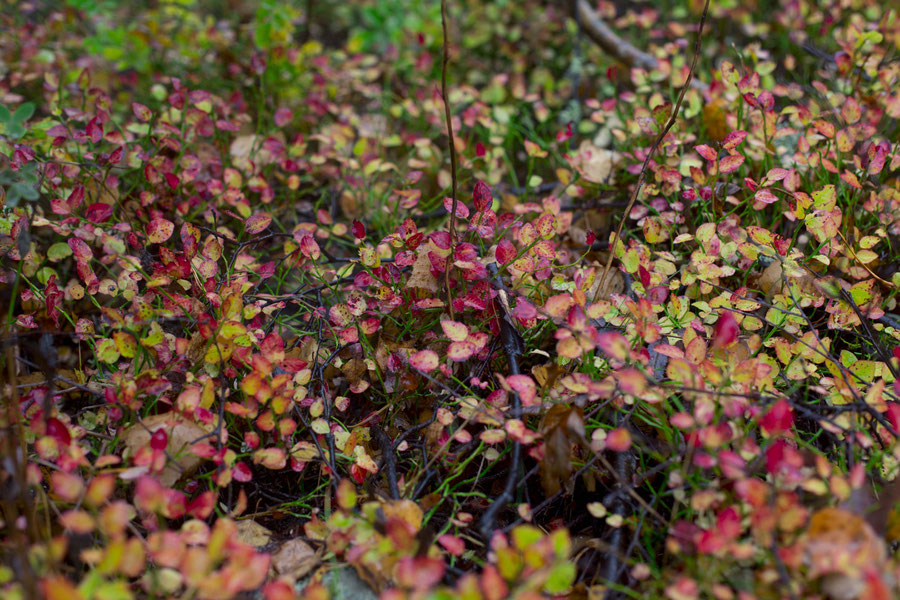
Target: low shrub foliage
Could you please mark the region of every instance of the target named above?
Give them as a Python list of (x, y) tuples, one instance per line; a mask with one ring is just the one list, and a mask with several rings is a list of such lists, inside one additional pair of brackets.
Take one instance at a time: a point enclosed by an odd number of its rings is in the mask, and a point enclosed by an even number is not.
[(900, 15), (887, 3), (860, 1), (703, 3), (588, 3), (592, 20), (602, 20), (656, 64), (623, 65), (602, 51), (565, 3), (446, 1), (448, 68), (442, 73), (443, 27), (435, 2), (251, 3), (186, 0), (148, 5), (5, 1), (0, 16), (0, 274), (3, 317), (3, 460), (0, 464), (0, 589), (5, 598), (339, 598), (328, 572), (347, 567), (382, 599), (419, 598), (891, 598), (898, 591), (900, 370), (900, 178)]

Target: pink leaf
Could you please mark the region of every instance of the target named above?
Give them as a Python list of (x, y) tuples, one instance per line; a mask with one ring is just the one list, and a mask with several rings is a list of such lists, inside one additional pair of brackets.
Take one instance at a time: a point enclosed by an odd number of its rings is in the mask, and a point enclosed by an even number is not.
[(137, 119), (143, 122), (149, 121), (152, 117), (152, 113), (150, 109), (146, 106), (136, 102), (132, 102), (132, 110), (134, 114)]
[(511, 389), (518, 393), (523, 406), (529, 406), (538, 404), (536, 396), (536, 387), (535, 383), (529, 375), (512, 375), (506, 378), (507, 383)]
[(277, 127), (281, 127), (285, 125), (290, 122), (293, 118), (293, 114), (291, 110), (287, 108), (281, 108), (277, 109), (274, 115), (274, 122)]
[(447, 349), (447, 357), (456, 362), (460, 362), (466, 360), (472, 356), (477, 350), (475, 346), (472, 342), (465, 340), (452, 342)]
[(438, 538), (438, 542), (453, 556), (461, 556), (465, 549), (465, 542), (459, 537), (448, 534), (444, 534)]
[[(456, 208), (456, 214), (457, 218), (467, 218), (469, 215), (469, 210), (462, 201), (457, 201)], [(445, 197), (443, 202), (444, 206), (448, 213), (452, 212), (453, 206), (453, 199), (449, 197)]]
[(258, 213), (245, 220), (245, 231), (250, 234), (254, 235), (263, 231), (268, 227), (272, 220), (272, 217), (267, 213)]
[(620, 333), (613, 331), (601, 332), (597, 337), (597, 345), (605, 355), (616, 360), (623, 361), (628, 357), (630, 351), (630, 347), (626, 338)]
[(770, 183), (776, 182), (780, 181), (784, 179), (788, 176), (790, 172), (788, 169), (780, 168), (771, 168), (766, 175), (765, 180)]
[(606, 438), (606, 447), (617, 452), (623, 452), (628, 450), (631, 446), (632, 442), (632, 438), (628, 430), (624, 428), (618, 428), (609, 432)]
[(772, 203), (777, 202), (778, 198), (768, 189), (764, 188), (760, 188), (754, 195), (754, 200), (767, 205)]
[(84, 197), (85, 189), (83, 185), (79, 184), (74, 187), (72, 191), (65, 200), (59, 199), (53, 199), (51, 202), (51, 209), (53, 213), (62, 215), (69, 214), (81, 205)]
[(151, 220), (147, 227), (148, 240), (153, 243), (162, 243), (168, 240), (174, 230), (174, 224), (169, 220), (162, 218), (158, 218)]
[(232, 475), (235, 481), (245, 483), (252, 480), (252, 472), (249, 467), (243, 462), (236, 462), (232, 468)]
[(457, 342), (465, 340), (468, 336), (468, 328), (463, 324), (456, 321), (446, 320), (441, 321), (441, 326), (446, 336), (452, 341)]
[(495, 253), (496, 258), (500, 265), (505, 265), (511, 262), (516, 257), (516, 251), (514, 245), (509, 240), (504, 238), (498, 244)]
[(439, 362), (438, 356), (434, 351), (426, 349), (417, 352), (409, 358), (410, 366), (420, 371), (427, 372), (434, 370), (438, 366)]
[(84, 262), (89, 261), (93, 256), (92, 250), (90, 248), (83, 240), (76, 238), (69, 238), (68, 243), (73, 252), (74, 256), (77, 261)]
[(698, 152), (702, 157), (709, 161), (715, 161), (717, 157), (716, 151), (711, 147), (705, 144), (694, 146), (694, 150)]
[(745, 160), (744, 156), (740, 155), (729, 155), (720, 160), (719, 167), (719, 172), (724, 174), (733, 172), (743, 164)]
[(748, 132), (741, 130), (737, 130), (729, 133), (724, 140), (722, 146), (727, 150), (732, 150), (738, 146), (746, 137), (748, 134)]

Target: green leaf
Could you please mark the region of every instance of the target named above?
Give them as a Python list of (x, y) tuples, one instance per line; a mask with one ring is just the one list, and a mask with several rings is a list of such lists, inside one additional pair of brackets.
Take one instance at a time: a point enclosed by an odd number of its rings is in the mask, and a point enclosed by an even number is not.
[(523, 550), (527, 549), (540, 540), (543, 536), (542, 532), (534, 526), (522, 525), (515, 528), (512, 532), (512, 538), (514, 547)]
[(543, 589), (550, 594), (560, 594), (566, 591), (571, 585), (575, 578), (576, 570), (575, 564), (570, 562), (565, 562), (554, 566)]
[(15, 111), (12, 117), (14, 121), (19, 123), (23, 123), (33, 116), (35, 109), (35, 104), (30, 102), (23, 104)]
[(11, 138), (15, 139), (19, 139), (24, 136), (26, 130), (20, 123), (15, 121), (7, 122), (7, 133)]
[(0, 105), (0, 122), (4, 123), (8, 123), (12, 118), (12, 117), (8, 109), (4, 106)]
[(106, 363), (112, 363), (118, 360), (120, 356), (120, 354), (113, 339), (109, 338), (102, 339), (97, 346), (95, 352), (98, 359)]
[(16, 183), (11, 186), (10, 191), (14, 190), (17, 196), (30, 201), (36, 200), (39, 196), (38, 192), (32, 186), (21, 183)]

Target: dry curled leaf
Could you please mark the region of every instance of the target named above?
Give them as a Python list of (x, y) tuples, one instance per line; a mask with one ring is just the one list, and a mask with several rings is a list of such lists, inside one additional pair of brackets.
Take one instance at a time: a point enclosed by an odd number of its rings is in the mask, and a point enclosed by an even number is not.
[(191, 364), (194, 365), (198, 364), (204, 357), (206, 353), (207, 341), (199, 332), (195, 332), (190, 339), (185, 355)]
[(580, 408), (558, 404), (551, 407), (544, 416), (541, 422), (540, 430), (544, 439), (544, 455), (539, 465), (542, 489), (548, 496), (557, 492), (563, 484), (567, 483), (573, 471), (572, 462), (572, 449), (574, 445), (582, 445), (587, 446), (583, 413)]

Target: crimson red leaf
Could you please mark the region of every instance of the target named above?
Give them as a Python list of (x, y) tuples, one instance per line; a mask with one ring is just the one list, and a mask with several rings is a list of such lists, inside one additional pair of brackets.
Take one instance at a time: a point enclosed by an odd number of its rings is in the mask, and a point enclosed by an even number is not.
[(712, 343), (713, 348), (725, 348), (737, 341), (740, 330), (739, 326), (732, 312), (731, 311), (723, 310), (715, 324)]
[(113, 212), (113, 209), (111, 205), (99, 202), (90, 205), (85, 211), (85, 218), (90, 221), (96, 224), (102, 223), (109, 219)]
[(476, 183), (473, 193), (473, 202), (477, 211), (482, 211), (490, 207), (493, 201), (491, 188), (485, 183), (479, 179)]

